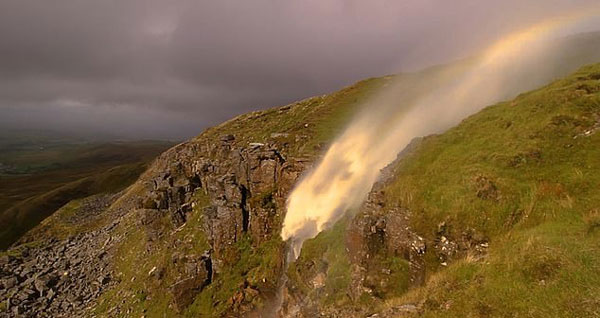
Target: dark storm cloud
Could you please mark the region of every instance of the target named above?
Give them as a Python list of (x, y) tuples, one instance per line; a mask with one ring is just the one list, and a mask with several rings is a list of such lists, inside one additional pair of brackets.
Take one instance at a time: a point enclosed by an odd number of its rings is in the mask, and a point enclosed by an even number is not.
[(112, 0), (98, 1), (66, 0), (5, 0), (0, 3), (0, 125), (15, 127), (58, 128), (104, 132), (140, 137), (178, 137), (195, 135), (204, 128), (245, 111), (268, 107), (333, 90), (362, 78), (416, 68), (461, 57), (486, 44), (504, 33), (556, 13), (592, 4), (596, 1), (538, 0), (483, 1), (469, 0), (346, 1), (338, 0), (285, 1), (269, 0), (243, 1), (184, 1)]

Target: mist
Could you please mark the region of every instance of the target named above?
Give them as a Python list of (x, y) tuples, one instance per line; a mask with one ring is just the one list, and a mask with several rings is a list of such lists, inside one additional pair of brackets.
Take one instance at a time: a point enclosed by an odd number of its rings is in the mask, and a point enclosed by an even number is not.
[(390, 77), (384, 89), (363, 107), (368, 110), (359, 114), (329, 148), (320, 163), (301, 180), (289, 197), (281, 237), (291, 242), (291, 259), (295, 259), (300, 253), (303, 242), (331, 226), (343, 216), (359, 207), (384, 167), (392, 162), (398, 154), (414, 138), (442, 132), (484, 107), (538, 87), (559, 76), (568, 74), (584, 64), (587, 60), (596, 61), (600, 58), (597, 47), (590, 47), (587, 52), (579, 52), (579, 56), (570, 55), (572, 40), (561, 36), (582, 25), (588, 25), (594, 21), (598, 22), (598, 6), (545, 19), (541, 22), (504, 36), (498, 41), (473, 58), (411, 76)]

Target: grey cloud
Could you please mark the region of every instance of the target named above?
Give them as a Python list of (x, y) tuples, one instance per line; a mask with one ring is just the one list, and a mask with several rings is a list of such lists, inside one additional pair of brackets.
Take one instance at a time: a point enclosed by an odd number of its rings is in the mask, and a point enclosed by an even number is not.
[(5, 126), (107, 131), (138, 137), (165, 138), (189, 137), (209, 126), (242, 112), (286, 103), (301, 98), (334, 90), (365, 77), (410, 70), (467, 56), (503, 34), (553, 14), (594, 4), (595, 0), (571, 0), (487, 1), (465, 0), (350, 1), (336, 0), (279, 1), (275, 0), (238, 1), (196, 1), (114, 0), (96, 1), (66, 0), (45, 1), (33, 0), (5, 0), (0, 3), (0, 124)]

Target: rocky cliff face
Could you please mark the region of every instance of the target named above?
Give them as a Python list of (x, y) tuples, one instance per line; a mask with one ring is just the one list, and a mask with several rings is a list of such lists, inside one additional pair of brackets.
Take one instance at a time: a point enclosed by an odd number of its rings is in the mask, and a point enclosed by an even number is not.
[[(346, 257), (345, 261), (348, 268), (346, 274), (348, 278), (347, 286), (336, 291), (352, 303), (361, 305), (338, 306), (335, 302), (331, 304), (323, 303), (322, 298), (333, 292), (325, 290), (331, 266), (335, 266), (332, 261), (322, 255), (307, 259), (299, 258), (299, 266), (294, 266), (295, 279), (287, 284), (281, 313), (282, 317), (313, 317), (317, 316), (336, 317), (368, 316), (372, 307), (363, 303), (369, 299), (383, 299), (391, 296), (399, 291), (404, 292), (410, 288), (421, 286), (425, 280), (425, 265), (424, 258), (427, 248), (425, 240), (412, 229), (410, 222), (411, 211), (386, 200), (385, 187), (394, 180), (396, 173), (394, 169), (399, 161), (418, 144), (419, 139), (415, 139), (404, 151), (399, 154), (397, 159), (382, 171), (379, 180), (374, 186), (363, 206), (351, 217), (344, 222), (345, 226), (335, 239), (343, 241), (342, 255)], [(390, 260), (395, 260), (396, 264), (391, 263)]]
[[(199, 293), (213, 282), (213, 277), (218, 277), (223, 269), (234, 265), (230, 255), (235, 244), (248, 237), (254, 250), (269, 241), (278, 240), (285, 197), (307, 164), (306, 160), (286, 157), (272, 144), (253, 143), (244, 145), (237, 144), (234, 135), (224, 135), (212, 143), (193, 141), (178, 145), (160, 156), (138, 183), (134, 194), (125, 194), (126, 199), (116, 205), (127, 214), (135, 215), (136, 223), (144, 229), (147, 249), (152, 250), (153, 244), (168, 239), (167, 232), (183, 227), (192, 216), (202, 215), (202, 224), (194, 230), (202, 233), (208, 244), (206, 250), (196, 251), (194, 255), (175, 255), (174, 267), (179, 267), (177, 281), (169, 287), (175, 310), (183, 313)], [(9, 305), (10, 316), (46, 312), (51, 316), (61, 313), (69, 316), (81, 313), (108, 285), (115, 272), (110, 268), (111, 260), (116, 254), (113, 244), (122, 240), (115, 229), (123, 217), (109, 226), (62, 241), (54, 240), (43, 242), (43, 247), (21, 247), (19, 256), (3, 256), (2, 261), (2, 297)], [(251, 300), (245, 294), (259, 294), (258, 287), (249, 285), (231, 296), (231, 311), (241, 313), (254, 309), (245, 303)], [(207, 197), (208, 202), (199, 212), (194, 199), (199, 192)], [(271, 286), (263, 291), (267, 294), (276, 288), (278, 277), (267, 277)], [(283, 268), (283, 252), (278, 267), (272, 270), (280, 274)], [(163, 224), (166, 217), (171, 224)]]
[[(274, 144), (251, 143), (247, 145), (237, 144), (234, 135), (223, 135), (217, 143), (205, 144), (193, 141), (176, 147), (159, 158), (152, 171), (143, 178), (147, 194), (141, 200), (145, 216), (151, 216), (166, 212), (175, 227), (182, 227), (194, 212), (194, 196), (198, 190), (208, 195), (209, 205), (203, 208), (203, 229), (210, 247), (203, 254), (203, 259), (199, 261), (203, 270), (196, 270), (188, 277), (183, 278), (171, 287), (177, 310), (182, 311), (193, 302), (194, 298), (212, 283), (213, 275), (217, 276), (228, 267), (235, 266), (228, 255), (246, 234), (252, 243), (251, 248), (258, 249), (264, 244), (274, 240), (279, 242), (277, 267), (272, 269), (273, 277), (262, 277), (264, 284), (260, 286), (244, 282), (240, 289), (229, 300), (230, 304), (229, 313), (242, 314), (253, 312), (258, 315), (256, 298), (263, 299), (259, 304), (268, 304), (276, 297), (275, 292), (280, 288), (286, 289), (281, 301), (286, 305), (277, 315), (286, 316), (311, 316), (320, 305), (307, 306), (308, 296), (280, 286), (280, 278), (284, 273), (284, 248), (279, 236), (287, 195), (304, 170), (311, 165), (311, 160), (289, 157)], [(361, 211), (350, 223), (345, 235), (339, 239), (344, 240), (352, 266), (352, 289), (348, 290), (350, 296), (357, 302), (364, 292), (376, 297), (383, 297), (390, 288), (392, 274), (381, 261), (395, 257), (405, 262), (410, 269), (410, 281), (405, 288), (422, 284), (424, 280), (424, 266), (422, 258), (426, 250), (424, 240), (411, 230), (408, 221), (408, 210), (395, 206), (386, 206), (384, 194), (381, 189), (388, 179), (394, 178), (391, 166), (383, 174), (383, 178), (375, 187)], [(152, 225), (161, 218), (151, 217), (143, 223), (151, 237), (160, 237), (162, 233), (156, 233)], [(317, 272), (311, 279), (318, 285), (323, 273)], [(301, 303), (302, 310), (293, 309)]]
[[(257, 143), (241, 146), (236, 144), (234, 135), (223, 135), (217, 143), (209, 144), (190, 142), (177, 146), (159, 158), (149, 174), (144, 177), (145, 194), (140, 200), (146, 216), (151, 216), (143, 223), (150, 237), (160, 237), (163, 233), (157, 233), (153, 223), (160, 221), (159, 214), (167, 213), (175, 228), (184, 226), (195, 208), (194, 196), (199, 190), (208, 197), (209, 204), (202, 209), (203, 221), (201, 230), (206, 236), (209, 247), (203, 254), (202, 266), (203, 270), (194, 272), (190, 277), (184, 278), (171, 288), (177, 306), (180, 311), (186, 308), (193, 300), (195, 296), (211, 283), (213, 275), (218, 276), (225, 267), (232, 266), (229, 256), (232, 248), (245, 237), (249, 238), (252, 248), (258, 248), (266, 242), (279, 239), (283, 209), (286, 196), (307, 164), (306, 161), (284, 156), (275, 145)], [(245, 302), (243, 295), (232, 295), (232, 302)], [(283, 255), (281, 255), (278, 268), (274, 269), (276, 273), (282, 273)], [(277, 283), (277, 278), (268, 277), (272, 290)], [(257, 286), (247, 286), (246, 289), (257, 289)]]

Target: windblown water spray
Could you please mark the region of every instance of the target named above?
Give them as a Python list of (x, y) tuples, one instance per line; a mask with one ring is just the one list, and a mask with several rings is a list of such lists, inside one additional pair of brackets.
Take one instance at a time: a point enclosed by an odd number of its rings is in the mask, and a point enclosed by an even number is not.
[(390, 85), (369, 103), (366, 111), (360, 114), (330, 147), (319, 164), (303, 178), (291, 194), (287, 203), (287, 210), (281, 235), (283, 240), (291, 240), (291, 261), (299, 255), (303, 242), (331, 226), (346, 213), (361, 204), (377, 178), (381, 169), (394, 160), (397, 155), (413, 138), (440, 132), (456, 124), (462, 119), (486, 106), (512, 96), (520, 91), (532, 89), (552, 79), (550, 73), (538, 72), (543, 68), (551, 68), (553, 64), (539, 65), (540, 58), (545, 55), (545, 48), (552, 43), (553, 32), (588, 17), (597, 17), (597, 8), (548, 20), (522, 31), (509, 35), (486, 50), (483, 55), (472, 62), (437, 76), (427, 93), (411, 100), (399, 98), (398, 92), (406, 88), (403, 81)]

